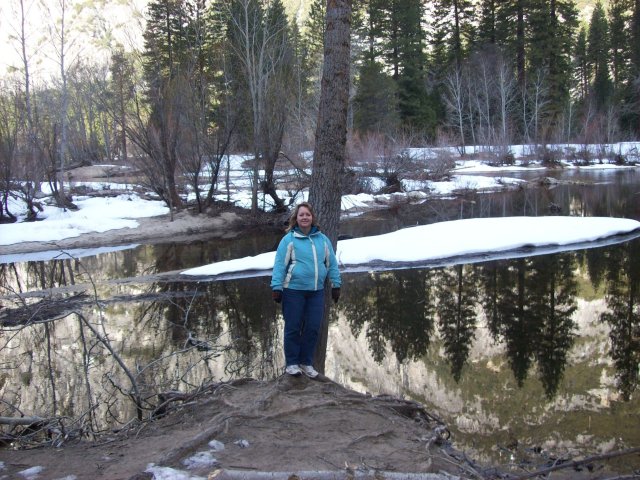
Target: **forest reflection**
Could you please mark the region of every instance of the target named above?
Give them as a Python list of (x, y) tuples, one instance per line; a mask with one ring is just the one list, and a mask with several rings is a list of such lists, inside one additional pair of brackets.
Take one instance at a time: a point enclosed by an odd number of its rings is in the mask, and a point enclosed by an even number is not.
[(464, 370), (479, 322), (483, 320), (494, 341), (503, 345), (515, 380), (521, 388), (527, 378), (535, 372), (549, 399), (557, 393), (567, 362), (567, 354), (574, 344), (577, 326), (573, 318), (577, 305), (579, 282), (589, 281), (594, 290), (603, 289), (608, 309), (599, 319), (610, 328), (611, 356), (616, 368), (617, 386), (624, 399), (628, 399), (638, 386), (638, 367), (640, 360), (640, 242), (636, 240), (618, 246), (564, 253), (434, 269), (401, 270), (347, 277), (345, 291), (345, 304), (341, 309), (356, 336), (365, 328), (370, 351), (376, 362), (384, 360), (387, 341), (399, 361), (417, 360), (426, 355), (433, 339), (437, 337), (442, 342), (452, 377), (458, 382), (464, 374)]
[[(76, 417), (88, 411), (93, 432), (115, 423), (124, 423), (133, 416), (154, 415), (162, 405), (165, 391), (188, 391), (216, 381), (246, 377), (269, 379), (281, 374), (281, 314), (269, 295), (269, 277), (261, 277), (221, 282), (166, 282), (114, 284), (91, 283), (91, 276), (76, 259), (1, 265), (2, 283), (17, 293), (39, 287), (39, 295), (24, 295), (12, 306), (6, 301), (0, 315), (4, 336), (0, 351), (5, 370), (0, 390), (7, 406), (2, 413), (13, 416), (13, 409)], [(580, 334), (575, 317), (579, 299), (604, 299), (606, 307), (596, 320), (609, 335), (608, 355), (615, 369), (615, 383), (622, 399), (629, 400), (637, 388), (640, 357), (640, 238), (611, 246), (553, 254), (435, 268), (410, 269), (345, 275), (342, 301), (332, 311), (332, 323), (351, 330), (354, 340), (364, 334), (373, 361), (381, 365), (389, 354), (399, 363), (427, 361), (436, 351), (443, 356), (452, 379), (459, 383), (474, 370), (468, 368), (476, 334), (482, 329), (503, 353), (518, 388), (530, 377), (539, 381), (548, 400), (558, 394), (571, 352)], [(153, 257), (167, 269), (182, 269), (184, 253), (179, 245)], [(140, 267), (129, 263), (128, 268), (139, 273)], [(47, 289), (65, 293), (43, 295)]]

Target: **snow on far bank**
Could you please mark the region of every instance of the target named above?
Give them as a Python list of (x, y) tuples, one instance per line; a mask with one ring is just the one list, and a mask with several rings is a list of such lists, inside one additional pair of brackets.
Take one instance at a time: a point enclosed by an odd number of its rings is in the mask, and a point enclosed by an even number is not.
[(95, 232), (99, 233), (114, 229), (135, 228), (139, 225), (135, 219), (166, 214), (170, 211), (163, 202), (144, 200), (135, 194), (128, 194), (115, 197), (105, 197), (95, 198), (79, 197), (73, 200), (78, 207), (77, 211), (65, 210), (53, 206), (43, 205), (45, 210), (38, 215), (43, 219), (35, 222), (22, 222), (10, 224), (0, 224), (0, 245), (8, 245), (31, 241), (50, 242), (79, 236), (84, 233)]
[[(0, 259), (2, 259), (2, 246), (30, 242), (53, 242), (68, 238), (77, 237), (85, 233), (99, 233), (110, 230), (139, 227), (136, 218), (159, 216), (168, 213), (168, 208), (160, 201), (143, 200), (133, 191), (127, 194), (111, 197), (94, 198), (86, 197), (75, 197), (74, 202), (80, 210), (71, 211), (44, 204), (38, 222), (23, 222), (26, 215), (22, 202), (9, 198), (9, 210), (18, 216), (18, 222), (11, 224), (0, 224)], [(535, 151), (536, 146), (512, 145), (509, 149), (516, 159), (516, 166), (491, 166), (480, 160), (458, 159), (450, 180), (441, 182), (409, 180), (403, 180), (406, 193), (386, 194), (369, 194), (347, 195), (342, 198), (342, 212), (346, 215), (356, 215), (361, 212), (387, 204), (397, 197), (419, 202), (424, 201), (433, 196), (447, 196), (457, 191), (472, 189), (485, 192), (511, 188), (525, 181), (521, 179), (495, 175), (497, 171), (526, 170), (538, 169), (536, 162), (528, 160), (527, 166), (519, 165), (521, 159)], [(216, 198), (224, 201), (229, 200), (238, 207), (250, 209), (251, 203), (250, 181), (243, 164), (247, 156), (231, 155), (227, 159), (234, 181), (228, 193), (220, 193)], [(601, 151), (615, 152), (634, 158), (638, 156), (640, 143), (630, 142), (609, 145), (591, 146), (593, 155)], [(118, 189), (127, 190), (128, 186), (108, 182), (70, 182), (77, 186), (83, 185), (94, 190)], [(455, 147), (429, 149), (425, 148), (407, 150), (417, 158), (429, 158), (443, 150), (459, 155)], [(288, 197), (289, 192), (283, 191), (279, 195), (287, 202), (292, 199), (296, 203), (307, 198), (309, 192), (303, 191), (294, 199)], [(552, 148), (564, 152), (579, 151), (586, 147), (581, 145), (559, 145)], [(381, 178), (368, 178), (374, 190), (383, 186)], [(621, 168), (605, 162), (592, 168)], [(479, 147), (467, 147), (467, 151), (483, 152), (487, 150)], [(265, 198), (260, 201), (268, 210), (269, 200)], [(42, 185), (43, 193), (47, 190), (46, 185)], [(310, 151), (305, 155), (311, 157)], [(56, 256), (56, 251), (50, 254)]]
[[(479, 218), (442, 222), (428, 225), (412, 227), (381, 235), (338, 241), (336, 254), (341, 268), (384, 263), (411, 263), (456, 257), (514, 250), (525, 247), (545, 247), (555, 245), (573, 245), (640, 230), (640, 222), (625, 218), (552, 216), (548, 217), (517, 217)], [(184, 275), (209, 277), (243, 271), (271, 271), (276, 252), (267, 252), (260, 255), (219, 262), (183, 271)]]

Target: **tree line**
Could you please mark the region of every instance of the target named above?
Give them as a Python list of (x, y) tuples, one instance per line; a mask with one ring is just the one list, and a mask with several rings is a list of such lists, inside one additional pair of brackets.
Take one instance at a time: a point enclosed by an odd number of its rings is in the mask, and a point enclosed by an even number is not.
[[(146, 7), (142, 49), (127, 48), (105, 35), (107, 57), (89, 57), (76, 53), (82, 7), (71, 0), (59, 0), (47, 15), (51, 22), (46, 39), (58, 68), (51, 81), (37, 79), (28, 23), (35, 0), (13, 0), (15, 19), (11, 41), (21, 60), (0, 82), (0, 147), (1, 221), (16, 221), (7, 201), (14, 194), (22, 200), (31, 219), (37, 218), (41, 184), (48, 182), (58, 205), (68, 208), (75, 207), (65, 187), (70, 166), (115, 162), (135, 168), (145, 185), (174, 210), (185, 207), (188, 193), (199, 212), (214, 204), (214, 196), (228, 180), (227, 154), (241, 152), (247, 155), (245, 167), (251, 181), (253, 213), (258, 211), (260, 195), (274, 211), (287, 210), (279, 189), (310, 186), (309, 160), (301, 153), (314, 148), (320, 94), (326, 14), (325, 1), (313, 0), (305, 19), (289, 18), (282, 0), (151, 0)], [(604, 143), (639, 137), (640, 3), (629, 0), (611, 0), (606, 7), (598, 1), (588, 21), (580, 23), (575, 0), (430, 0), (359, 0), (351, 6), (350, 87), (348, 121), (350, 143), (365, 151), (396, 146), (455, 145), (465, 154), (465, 145), (483, 145), (499, 161), (510, 161), (509, 144), (518, 143), (541, 145), (563, 142)], [(554, 161), (553, 153), (541, 147), (546, 160)]]

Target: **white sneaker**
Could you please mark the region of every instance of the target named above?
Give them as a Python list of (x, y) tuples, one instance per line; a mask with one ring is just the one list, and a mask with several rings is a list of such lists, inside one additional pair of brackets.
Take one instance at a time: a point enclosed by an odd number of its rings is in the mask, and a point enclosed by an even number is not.
[(285, 372), (290, 375), (295, 376), (300, 376), (302, 372), (299, 366), (297, 365), (290, 365), (286, 367)]
[(299, 368), (302, 372), (303, 373), (310, 378), (314, 378), (318, 376), (320, 374), (312, 367), (314, 366), (306, 365), (299, 365)]

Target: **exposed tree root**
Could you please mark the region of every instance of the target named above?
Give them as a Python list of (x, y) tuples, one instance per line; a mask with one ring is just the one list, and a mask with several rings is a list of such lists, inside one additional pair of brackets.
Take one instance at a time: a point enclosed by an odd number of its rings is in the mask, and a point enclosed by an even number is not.
[(210, 474), (208, 479), (223, 480), (333, 480), (344, 480), (348, 479), (377, 480), (450, 480), (459, 479), (460, 477), (455, 476), (444, 473), (405, 473), (389, 471), (371, 470), (365, 470), (345, 468), (344, 470), (332, 471), (263, 472), (259, 471), (243, 470), (226, 470), (222, 469)]
[[(581, 460), (574, 460), (555, 465), (522, 475), (510, 477), (515, 480), (523, 480), (546, 474), (563, 469), (574, 468), (595, 462), (623, 456), (636, 454), (640, 453), (640, 447), (637, 447), (624, 450), (616, 451), (598, 455), (587, 457)], [(629, 478), (640, 478), (640, 475), (630, 476)]]

